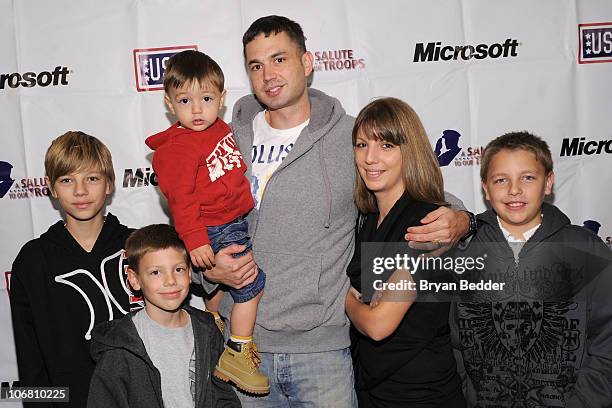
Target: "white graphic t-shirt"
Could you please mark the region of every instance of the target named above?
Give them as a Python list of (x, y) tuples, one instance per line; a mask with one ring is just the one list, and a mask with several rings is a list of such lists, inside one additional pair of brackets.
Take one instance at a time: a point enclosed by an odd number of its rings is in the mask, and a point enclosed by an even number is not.
[(302, 130), (308, 125), (309, 119), (295, 127), (288, 129), (276, 129), (271, 127), (265, 119), (265, 111), (262, 111), (254, 118), (253, 125), (254, 136), (252, 150), (252, 165), (251, 188), (256, 209), (259, 207), (265, 187), (269, 179), (289, 153)]

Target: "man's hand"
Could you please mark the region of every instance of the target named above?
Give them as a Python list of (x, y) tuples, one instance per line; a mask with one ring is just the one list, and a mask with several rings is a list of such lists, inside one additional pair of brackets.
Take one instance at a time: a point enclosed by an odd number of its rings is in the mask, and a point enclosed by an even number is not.
[(454, 245), (464, 236), (469, 232), (469, 216), (467, 212), (454, 210), (448, 207), (440, 207), (425, 216), (421, 221), (424, 225), (415, 227), (408, 228), (405, 239), (411, 243), (435, 243), (437, 248), (420, 248), (423, 249), (437, 249), (444, 246), (450, 246)]
[(207, 244), (194, 249), (189, 252), (192, 263), (196, 266), (205, 269), (211, 269), (214, 265), (214, 253), (212, 249), (211, 245)]
[(214, 268), (208, 269), (202, 271), (206, 279), (212, 282), (220, 283), (237, 289), (241, 288), (253, 282), (258, 274), (257, 267), (253, 258), (252, 251), (240, 257), (234, 258), (232, 254), (240, 253), (247, 248), (242, 245), (232, 245), (219, 250), (215, 256)]

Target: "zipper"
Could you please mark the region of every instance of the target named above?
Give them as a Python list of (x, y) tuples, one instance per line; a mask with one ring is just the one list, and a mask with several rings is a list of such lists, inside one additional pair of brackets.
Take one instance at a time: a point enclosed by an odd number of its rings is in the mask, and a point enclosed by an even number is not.
[(251, 241), (254, 242), (258, 227), (259, 221), (261, 218), (264, 200), (266, 193), (277, 173), (277, 171), (275, 171), (270, 177), (264, 188), (260, 202), (259, 209), (257, 209), (258, 213), (256, 221), (253, 227), (253, 233), (251, 237)]
[[(276, 177), (278, 173), (279, 173), (289, 165), (283, 166), (284, 163), (281, 163), (277, 169), (273, 172), (265, 186), (262, 195), (258, 212), (257, 220), (253, 227), (253, 233), (250, 240), (254, 241), (258, 228), (259, 221), (262, 216), (262, 211), (264, 203), (264, 199), (269, 188)], [(313, 148), (314, 144), (309, 146), (307, 150), (302, 153), (303, 156)], [(301, 135), (298, 136), (298, 140)]]

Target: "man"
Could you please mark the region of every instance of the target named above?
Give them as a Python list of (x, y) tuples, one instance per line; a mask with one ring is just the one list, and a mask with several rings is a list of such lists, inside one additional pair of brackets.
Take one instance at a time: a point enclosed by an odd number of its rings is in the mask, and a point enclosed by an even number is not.
[[(354, 119), (346, 114), (339, 101), (317, 90), (307, 88), (307, 80), (313, 69), (313, 55), (306, 50), (303, 32), (298, 24), (284, 17), (268, 16), (256, 20), (244, 34), (243, 41), (245, 60), (254, 95), (245, 96), (235, 104), (231, 126), (251, 177), (256, 207), (249, 219), (257, 262), (267, 273), (267, 287), (259, 307), (255, 336), (260, 348), (262, 361), (260, 370), (270, 377), (270, 394), (264, 398), (240, 397), (245, 407), (295, 406), (336, 407), (356, 407), (351, 358), (349, 350), (349, 322), (344, 311), (344, 300), (349, 284), (345, 271), (353, 251), (356, 210), (353, 200), (354, 170), (351, 135)], [(429, 224), (408, 234), (409, 239), (422, 241), (455, 242), (468, 231), (468, 214), (444, 208), (429, 214), (423, 222)], [(203, 273), (209, 281), (240, 287), (252, 281), (257, 273), (252, 255), (233, 259), (231, 255), (244, 247), (234, 246), (218, 252), (215, 257), (216, 267)], [(226, 315), (230, 305), (224, 304), (220, 310)]]

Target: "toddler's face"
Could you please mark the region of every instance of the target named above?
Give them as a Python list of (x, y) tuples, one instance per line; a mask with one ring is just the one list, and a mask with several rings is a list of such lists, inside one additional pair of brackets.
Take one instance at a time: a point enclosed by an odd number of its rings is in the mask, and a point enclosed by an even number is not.
[(175, 115), (182, 126), (195, 131), (202, 131), (206, 129), (216, 121), (219, 111), (222, 108), (226, 90), (220, 91), (213, 86), (209, 85), (200, 86), (196, 81), (184, 84), (181, 88), (173, 88), (165, 96), (165, 101), (171, 113)]

